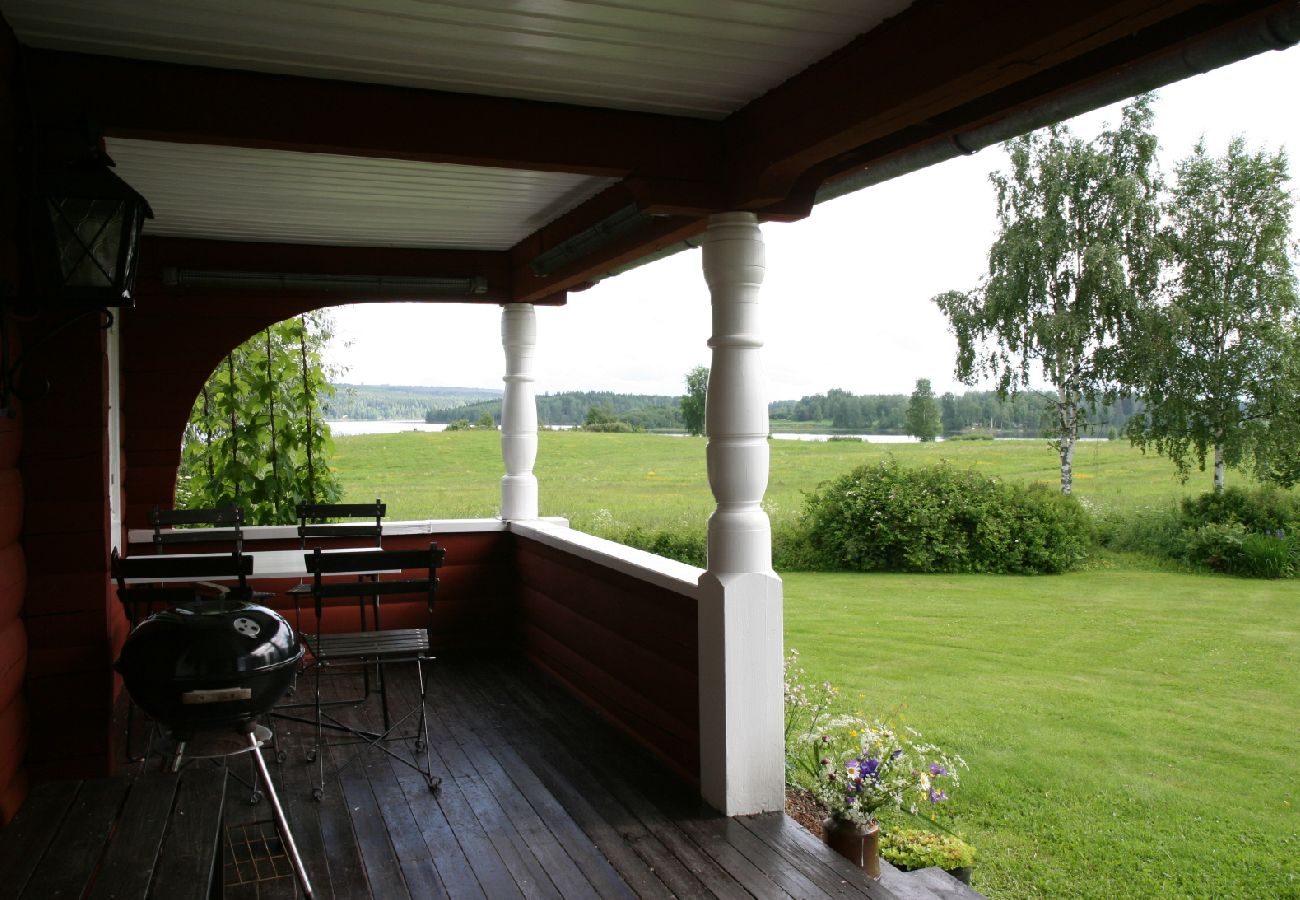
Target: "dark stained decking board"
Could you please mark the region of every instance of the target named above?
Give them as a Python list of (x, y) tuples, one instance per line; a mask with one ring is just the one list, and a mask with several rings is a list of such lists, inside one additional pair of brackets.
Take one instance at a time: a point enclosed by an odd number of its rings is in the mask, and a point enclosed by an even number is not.
[[(513, 658), (437, 661), (430, 664), (430, 736), (434, 774), (443, 780), (437, 793), (430, 793), (422, 777), (379, 751), (366, 749), (360, 758), (335, 770), (356, 748), (332, 748), (327, 751), (325, 797), (318, 803), (309, 796), (316, 769), (305, 761), (312, 729), (298, 722), (278, 722), (277, 739), (288, 758), (272, 770), (318, 898), (582, 898), (889, 898), (893, 896), (781, 813), (729, 819), (708, 809), (689, 785), (530, 666)], [(257, 884), (225, 885), (225, 898), (240, 900), (299, 896), (291, 876)], [(271, 818), (267, 804), (248, 805), (246, 791), (232, 783), (226, 806), (226, 828)], [(416, 686), (410, 665), (389, 667), (395, 709), (415, 701)], [(368, 707), (338, 712), (341, 718), (374, 727), (379, 705), (373, 700)], [(410, 759), (410, 744), (390, 743), (389, 750)], [(299, 681), (299, 701), (311, 687), (306, 678)], [(348, 691), (346, 684), (329, 685), (329, 691)]]

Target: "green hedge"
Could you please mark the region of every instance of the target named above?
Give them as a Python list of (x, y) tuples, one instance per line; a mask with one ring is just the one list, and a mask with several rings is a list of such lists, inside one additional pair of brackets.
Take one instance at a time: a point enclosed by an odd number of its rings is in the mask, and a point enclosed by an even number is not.
[(1092, 535), (1088, 515), (1076, 501), (1041, 486), (1008, 483), (945, 464), (907, 469), (891, 458), (874, 465), (863, 466), (823, 486), (807, 499), (805, 518), (807, 540), (818, 568), (928, 572), (1059, 573), (1082, 562)]

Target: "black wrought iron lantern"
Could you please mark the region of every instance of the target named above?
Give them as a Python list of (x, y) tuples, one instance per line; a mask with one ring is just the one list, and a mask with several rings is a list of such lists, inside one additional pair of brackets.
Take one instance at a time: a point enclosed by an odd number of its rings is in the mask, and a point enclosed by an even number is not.
[(101, 151), (88, 158), (41, 170), (37, 177), (31, 223), (34, 232), (32, 244), (38, 291), (46, 299), (77, 306), (119, 307), (131, 305), (144, 220), (153, 216), (147, 200), (111, 171), (112, 161)]

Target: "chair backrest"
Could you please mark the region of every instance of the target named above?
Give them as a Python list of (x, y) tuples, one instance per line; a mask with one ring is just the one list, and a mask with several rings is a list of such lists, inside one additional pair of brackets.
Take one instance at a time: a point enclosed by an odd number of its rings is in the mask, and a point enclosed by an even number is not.
[[(240, 506), (178, 510), (163, 510), (155, 506), (150, 513), (150, 522), (154, 529), (153, 541), (156, 552), (161, 552), (164, 545), (206, 542), (230, 542), (236, 550), (242, 551), (244, 512)], [(203, 529), (175, 528), (179, 525), (205, 525), (210, 527)]]
[[(299, 504), (296, 509), (299, 521), (298, 532), (303, 550), (307, 549), (308, 539), (331, 538), (372, 538), (376, 547), (382, 547), (382, 521), (386, 513), (386, 505), (377, 498), (373, 503), (337, 504)], [(337, 519), (374, 519), (364, 522), (337, 522)]]
[(133, 625), (137, 619), (137, 611), (143, 604), (148, 610), (158, 605), (171, 605), (203, 598), (201, 582), (211, 579), (235, 579), (237, 596), (248, 596), (247, 578), (252, 572), (253, 558), (236, 550), (229, 554), (171, 555), (121, 557), (114, 548), (111, 559), (112, 575), (116, 583), (118, 595)]
[[(329, 597), (378, 597), (382, 595), (422, 593), (426, 595), (428, 611), (432, 616), (437, 584), (436, 570), (444, 563), (445, 550), (432, 542), (427, 549), (411, 550), (360, 549), (323, 552), (320, 547), (303, 555), (307, 570), (312, 576), (312, 591), (318, 620), (322, 614), (322, 599)], [(394, 573), (401, 572), (402, 578), (386, 579), (379, 578), (340, 582), (327, 582), (323, 579), (328, 575)]]

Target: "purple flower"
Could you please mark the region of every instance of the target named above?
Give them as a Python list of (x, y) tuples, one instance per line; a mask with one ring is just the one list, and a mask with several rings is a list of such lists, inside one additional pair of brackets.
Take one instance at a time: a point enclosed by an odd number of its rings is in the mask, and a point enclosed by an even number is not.
[(942, 776), (948, 774), (947, 770), (935, 763), (931, 763), (929, 767), (930, 774), (933, 776)]
[(945, 800), (948, 799), (946, 793), (941, 790), (931, 789), (929, 792), (929, 802), (936, 804)]
[(897, 749), (892, 752), (890, 759), (893, 760), (898, 758), (902, 755), (903, 751), (901, 749)]
[(871, 758), (861, 765), (861, 770), (864, 776), (870, 776), (874, 778), (878, 778), (878, 771), (881, 761)]

